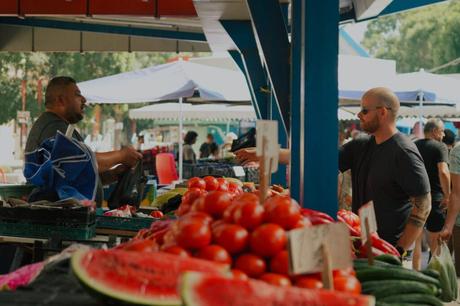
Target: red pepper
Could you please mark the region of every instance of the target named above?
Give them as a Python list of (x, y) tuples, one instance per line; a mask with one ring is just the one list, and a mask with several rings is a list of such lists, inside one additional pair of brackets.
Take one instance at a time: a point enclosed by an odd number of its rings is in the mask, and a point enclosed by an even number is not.
[(331, 222), (335, 222), (335, 220), (330, 216), (325, 213), (318, 211), (306, 208), (302, 208), (301, 210), (301, 214), (307, 217), (309, 217), (313, 215), (316, 216), (323, 218), (321, 219), (326, 219), (330, 221)]
[[(361, 247), (359, 249), (359, 253), (358, 258), (367, 258), (367, 247), (365, 245), (361, 245)], [(371, 247), (372, 251), (372, 255), (375, 256), (381, 255), (385, 253), (384, 252), (377, 248), (373, 247)]]
[(321, 216), (317, 215), (309, 215), (304, 217), (306, 218), (310, 221), (312, 225), (316, 225), (332, 223), (334, 222), (330, 220)]
[(387, 254), (391, 254), (396, 256), (399, 257), (401, 256), (395, 247), (388, 242), (382, 239), (381, 239), (375, 232), (371, 237), (372, 246)]
[(349, 224), (352, 227), (360, 226), (360, 220), (359, 216), (350, 211), (344, 209), (340, 209), (337, 213), (337, 217), (342, 217), (345, 223)]
[(337, 215), (337, 217), (339, 221), (344, 223), (349, 229), (350, 233), (350, 235), (356, 237), (360, 237), (361, 233), (361, 231), (360, 227), (354, 227), (347, 223), (344, 218), (340, 215)]

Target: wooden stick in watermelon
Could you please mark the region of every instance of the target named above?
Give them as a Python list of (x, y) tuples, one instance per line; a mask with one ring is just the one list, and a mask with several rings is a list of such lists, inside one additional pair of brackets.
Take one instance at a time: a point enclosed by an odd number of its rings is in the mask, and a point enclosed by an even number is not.
[(364, 205), (359, 209), (359, 214), (361, 221), (361, 225), (364, 221), (364, 227), (361, 233), (361, 237), (362, 243), (365, 243), (367, 251), (368, 261), (368, 265), (373, 265), (374, 261), (372, 251), (372, 241), (371, 235), (377, 231), (377, 224), (375, 215), (374, 206), (372, 200)]

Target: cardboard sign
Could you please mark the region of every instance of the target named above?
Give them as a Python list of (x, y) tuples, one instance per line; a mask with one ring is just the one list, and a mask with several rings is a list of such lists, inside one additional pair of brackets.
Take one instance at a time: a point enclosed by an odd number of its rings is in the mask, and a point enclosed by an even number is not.
[(256, 156), (260, 157), (264, 156), (265, 161), (265, 170), (266, 174), (272, 173), (276, 172), (278, 168), (278, 164), (279, 152), (280, 147), (278, 143), (278, 122), (271, 120), (257, 120), (256, 123)]
[[(359, 214), (361, 222), (361, 239), (363, 244), (367, 241), (367, 237), (371, 235), (375, 232), (377, 231), (377, 225), (374, 207), (372, 200), (364, 205), (359, 209)], [(368, 226), (366, 226), (366, 221), (368, 224)]]
[(352, 261), (350, 245), (349, 230), (345, 224), (340, 222), (314, 226), (307, 228), (291, 230), (288, 235), (288, 249), (290, 257), (290, 274), (294, 274), (315, 273), (323, 270), (324, 266), (324, 250), (326, 249), (328, 254), (327, 263), (331, 269), (344, 269), (352, 266)]
[(239, 177), (243, 177), (245, 176), (245, 172), (243, 167), (241, 166), (233, 166), (233, 169), (235, 176)]

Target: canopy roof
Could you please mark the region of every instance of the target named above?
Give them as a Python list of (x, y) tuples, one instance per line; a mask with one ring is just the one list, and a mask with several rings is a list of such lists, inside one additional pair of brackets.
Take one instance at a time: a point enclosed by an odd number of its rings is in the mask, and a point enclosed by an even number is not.
[(202, 100), (211, 101), (244, 101), (249, 102), (251, 99), (244, 75), (239, 71), (220, 68), (180, 60), (175, 62), (146, 68), (141, 70), (123, 73), (79, 83), (78, 86), (89, 103), (133, 103), (175, 100), (182, 98), (192, 97), (196, 90)]
[[(182, 103), (182, 118), (185, 120), (198, 120), (219, 121), (242, 120), (256, 120), (256, 114), (252, 105), (247, 105), (231, 106), (223, 104), (209, 104), (193, 105), (189, 103)], [(132, 119), (149, 119), (172, 120), (180, 120), (180, 103), (162, 103), (160, 104), (154, 104), (135, 109), (129, 110), (129, 117)]]

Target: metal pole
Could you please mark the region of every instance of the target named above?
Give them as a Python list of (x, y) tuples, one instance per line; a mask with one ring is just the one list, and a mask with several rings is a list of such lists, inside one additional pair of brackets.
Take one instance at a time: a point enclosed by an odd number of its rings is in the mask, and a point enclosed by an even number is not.
[(179, 98), (179, 180), (182, 181), (183, 177), (183, 140), (182, 136), (183, 122), (183, 113), (182, 109), (183, 97)]

